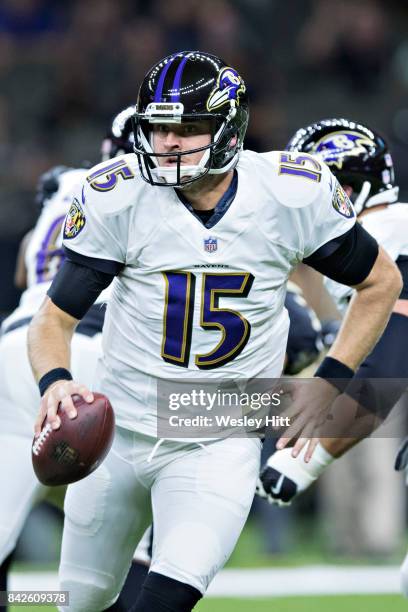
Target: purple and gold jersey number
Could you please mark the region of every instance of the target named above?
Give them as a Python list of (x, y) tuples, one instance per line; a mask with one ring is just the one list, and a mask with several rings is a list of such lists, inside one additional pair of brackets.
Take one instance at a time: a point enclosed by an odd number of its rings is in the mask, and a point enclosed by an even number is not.
[(65, 219), (65, 215), (55, 218), (50, 226), (42, 242), (36, 257), (36, 279), (37, 283), (48, 282), (53, 280), (65, 258), (64, 253), (59, 239), (61, 235), (62, 226)]
[(97, 191), (104, 192), (111, 191), (117, 184), (120, 176), (123, 180), (133, 179), (134, 175), (124, 159), (120, 159), (105, 165), (90, 174), (87, 178), (87, 180), (92, 188)]
[[(242, 352), (250, 337), (251, 327), (247, 319), (235, 310), (219, 307), (219, 298), (235, 298), (248, 296), (254, 280), (253, 276), (249, 273), (238, 272), (221, 274), (215, 273), (203, 273), (202, 278), (200, 316), (200, 326), (205, 330), (217, 330), (221, 332), (221, 338), (216, 346), (208, 353), (195, 355), (195, 365), (200, 369), (212, 369), (220, 367), (233, 360)], [(163, 328), (163, 336), (161, 357), (167, 362), (183, 367), (188, 367), (190, 357), (196, 280), (195, 275), (189, 272), (176, 271), (163, 273), (166, 289)]]
[(308, 179), (319, 183), (321, 179), (322, 168), (321, 164), (314, 158), (306, 154), (299, 154), (281, 153), (280, 158), (279, 171), (278, 169), (279, 175), (288, 175)]

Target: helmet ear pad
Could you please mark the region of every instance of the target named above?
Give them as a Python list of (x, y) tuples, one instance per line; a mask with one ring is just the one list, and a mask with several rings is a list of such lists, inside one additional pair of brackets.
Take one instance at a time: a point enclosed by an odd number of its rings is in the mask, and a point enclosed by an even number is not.
[(212, 167), (219, 168), (227, 165), (236, 156), (238, 159), (238, 153), (242, 147), (243, 141), (248, 124), (249, 114), (246, 109), (238, 109), (237, 114), (239, 116), (235, 118), (234, 121), (227, 122), (222, 137), (212, 155)]

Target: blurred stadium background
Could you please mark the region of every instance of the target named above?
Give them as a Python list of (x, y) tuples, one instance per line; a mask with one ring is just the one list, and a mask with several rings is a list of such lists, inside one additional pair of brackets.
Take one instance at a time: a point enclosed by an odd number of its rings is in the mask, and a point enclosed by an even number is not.
[[(282, 149), (293, 132), (304, 124), (329, 116), (344, 116), (370, 124), (385, 134), (390, 143), (403, 202), (408, 199), (408, 6), (399, 0), (292, 0), (285, 3), (271, 0), (72, 0), (0, 0), (0, 319), (15, 307), (19, 296), (12, 283), (18, 242), (35, 221), (34, 191), (38, 175), (55, 164), (77, 165), (83, 161), (98, 162), (100, 144), (115, 113), (136, 100), (138, 85), (150, 65), (162, 56), (181, 49), (202, 49), (218, 54), (240, 70), (247, 83), (251, 101), (251, 117), (246, 147), (256, 150)], [(341, 470), (332, 465), (322, 482), (290, 509), (277, 509), (256, 501), (251, 517), (228, 568), (312, 568), (313, 572), (262, 575), (259, 571), (241, 574), (224, 574), (213, 594), (240, 598), (234, 601), (210, 599), (198, 608), (203, 611), (320, 610), (405, 610), (406, 604), (398, 594), (398, 565), (406, 552), (406, 495), (402, 478), (392, 472), (393, 448), (379, 440), (356, 450)], [(20, 540), (12, 585), (54, 584), (62, 517), (50, 506), (40, 506), (33, 513)], [(367, 462), (386, 463), (388, 469), (366, 472)], [(377, 592), (390, 595), (344, 597), (339, 594)], [(309, 596), (337, 592), (337, 598), (317, 599)], [(260, 582), (271, 587), (262, 593), (256, 585)], [(295, 599), (268, 599), (295, 594)]]

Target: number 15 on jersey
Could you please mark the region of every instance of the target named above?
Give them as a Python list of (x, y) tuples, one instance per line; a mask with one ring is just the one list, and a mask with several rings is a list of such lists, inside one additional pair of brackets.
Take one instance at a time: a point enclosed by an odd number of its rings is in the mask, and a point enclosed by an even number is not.
[[(208, 353), (195, 355), (195, 365), (200, 369), (212, 369), (220, 367), (236, 358), (243, 350), (249, 339), (251, 331), (250, 322), (237, 311), (219, 307), (219, 298), (228, 298), (247, 297), (254, 281), (254, 277), (250, 273), (238, 272), (236, 273), (206, 273), (202, 275), (200, 316), (200, 326), (206, 330), (217, 330), (221, 332), (221, 338), (216, 346)], [(175, 271), (163, 273), (166, 287), (163, 326), (162, 357), (165, 361), (181, 367), (188, 367), (190, 357), (193, 321), (196, 278), (192, 272)]]

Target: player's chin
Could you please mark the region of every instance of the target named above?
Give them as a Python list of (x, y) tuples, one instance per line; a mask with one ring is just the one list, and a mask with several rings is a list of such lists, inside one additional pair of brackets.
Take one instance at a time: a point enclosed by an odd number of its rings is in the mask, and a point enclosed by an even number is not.
[(205, 177), (201, 176), (202, 177), (198, 177), (191, 175), (193, 176), (186, 176), (181, 179), (179, 188), (177, 189), (181, 190), (188, 195), (190, 192), (195, 193), (202, 188)]

